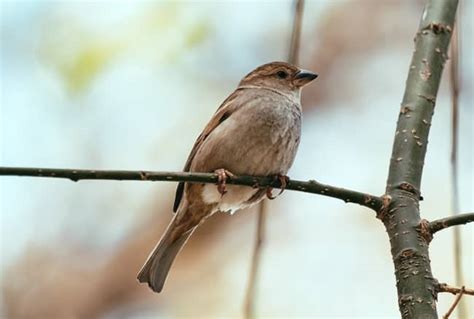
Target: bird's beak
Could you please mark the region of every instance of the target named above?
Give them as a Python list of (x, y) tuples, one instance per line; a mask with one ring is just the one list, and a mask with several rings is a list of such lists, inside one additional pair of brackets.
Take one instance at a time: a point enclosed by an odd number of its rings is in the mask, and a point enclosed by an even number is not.
[(297, 72), (294, 78), (294, 81), (297, 86), (301, 87), (309, 83), (318, 77), (318, 74), (305, 70), (301, 70)]

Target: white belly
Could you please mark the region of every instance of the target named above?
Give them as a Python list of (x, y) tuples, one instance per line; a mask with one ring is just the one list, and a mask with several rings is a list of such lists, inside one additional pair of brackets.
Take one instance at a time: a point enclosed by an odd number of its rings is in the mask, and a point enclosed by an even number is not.
[(206, 184), (203, 189), (202, 196), (203, 201), (208, 204), (213, 204), (217, 203), (216, 207), (212, 213), (219, 211), (223, 212), (227, 212), (231, 214), (235, 213), (238, 210), (250, 206), (250, 204), (245, 203), (259, 190), (247, 186), (229, 185), (226, 186), (227, 192), (222, 196), (218, 191), (216, 185), (210, 184)]

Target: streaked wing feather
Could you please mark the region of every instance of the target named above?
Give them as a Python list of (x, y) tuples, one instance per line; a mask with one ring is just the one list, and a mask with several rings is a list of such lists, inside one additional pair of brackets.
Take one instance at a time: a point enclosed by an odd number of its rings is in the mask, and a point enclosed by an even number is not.
[[(198, 137), (189, 155), (183, 170), (184, 172), (188, 172), (194, 157), (202, 144), (212, 131), (228, 118), (236, 111), (238, 107), (238, 103), (234, 103), (236, 99), (240, 96), (243, 89), (237, 89), (230, 95), (229, 95), (219, 107), (215, 113), (202, 132)], [(184, 193), (185, 182), (179, 182), (176, 191), (175, 199), (173, 207), (173, 211), (176, 212), (178, 208)]]

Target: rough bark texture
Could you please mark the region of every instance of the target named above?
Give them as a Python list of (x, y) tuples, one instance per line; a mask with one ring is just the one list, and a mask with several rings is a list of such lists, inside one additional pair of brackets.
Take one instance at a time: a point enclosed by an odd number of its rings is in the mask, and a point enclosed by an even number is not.
[(427, 2), (415, 40), (415, 50), (412, 59), (396, 130), (386, 190), (386, 194), (390, 201), (388, 207), (381, 216), (390, 239), (392, 257), (394, 263), (400, 310), (403, 318), (437, 318), (436, 305), (436, 282), (432, 275), (428, 250), (428, 244), (421, 234), (419, 204), (421, 197), (420, 186), (430, 127), (443, 67), (447, 59), (447, 51), (453, 27), (458, 0), (433, 0)]

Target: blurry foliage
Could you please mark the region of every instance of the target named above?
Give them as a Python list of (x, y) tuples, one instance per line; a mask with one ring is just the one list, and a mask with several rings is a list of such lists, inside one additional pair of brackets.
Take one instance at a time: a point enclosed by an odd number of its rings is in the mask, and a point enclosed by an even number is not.
[(85, 90), (97, 75), (99, 73), (105, 68), (107, 62), (111, 60), (119, 52), (118, 48), (111, 45), (97, 43), (91, 44), (82, 43), (77, 52), (74, 52), (73, 58), (69, 61), (60, 61), (60, 59), (56, 60), (59, 64), (57, 66), (57, 70), (61, 75), (69, 91), (75, 93), (79, 93)]
[(185, 39), (185, 45), (189, 47), (193, 47), (198, 45), (205, 40), (206, 36), (208, 35), (209, 31), (208, 25), (204, 23), (195, 26), (190, 32)]
[(211, 29), (208, 21), (203, 15), (193, 19), (189, 18), (183, 5), (175, 3), (168, 3), (153, 6), (147, 10), (142, 10), (133, 17), (124, 19), (119, 25), (114, 25), (115, 29), (99, 30), (89, 30), (82, 19), (60, 15), (58, 20), (53, 11), (46, 20), (43, 38), (40, 45), (40, 51), (42, 60), (59, 74), (67, 91), (74, 95), (84, 93), (95, 79), (105, 70), (108, 64), (132, 51), (140, 53), (150, 51), (155, 62), (169, 64), (177, 61), (187, 51), (200, 45), (208, 38)]

